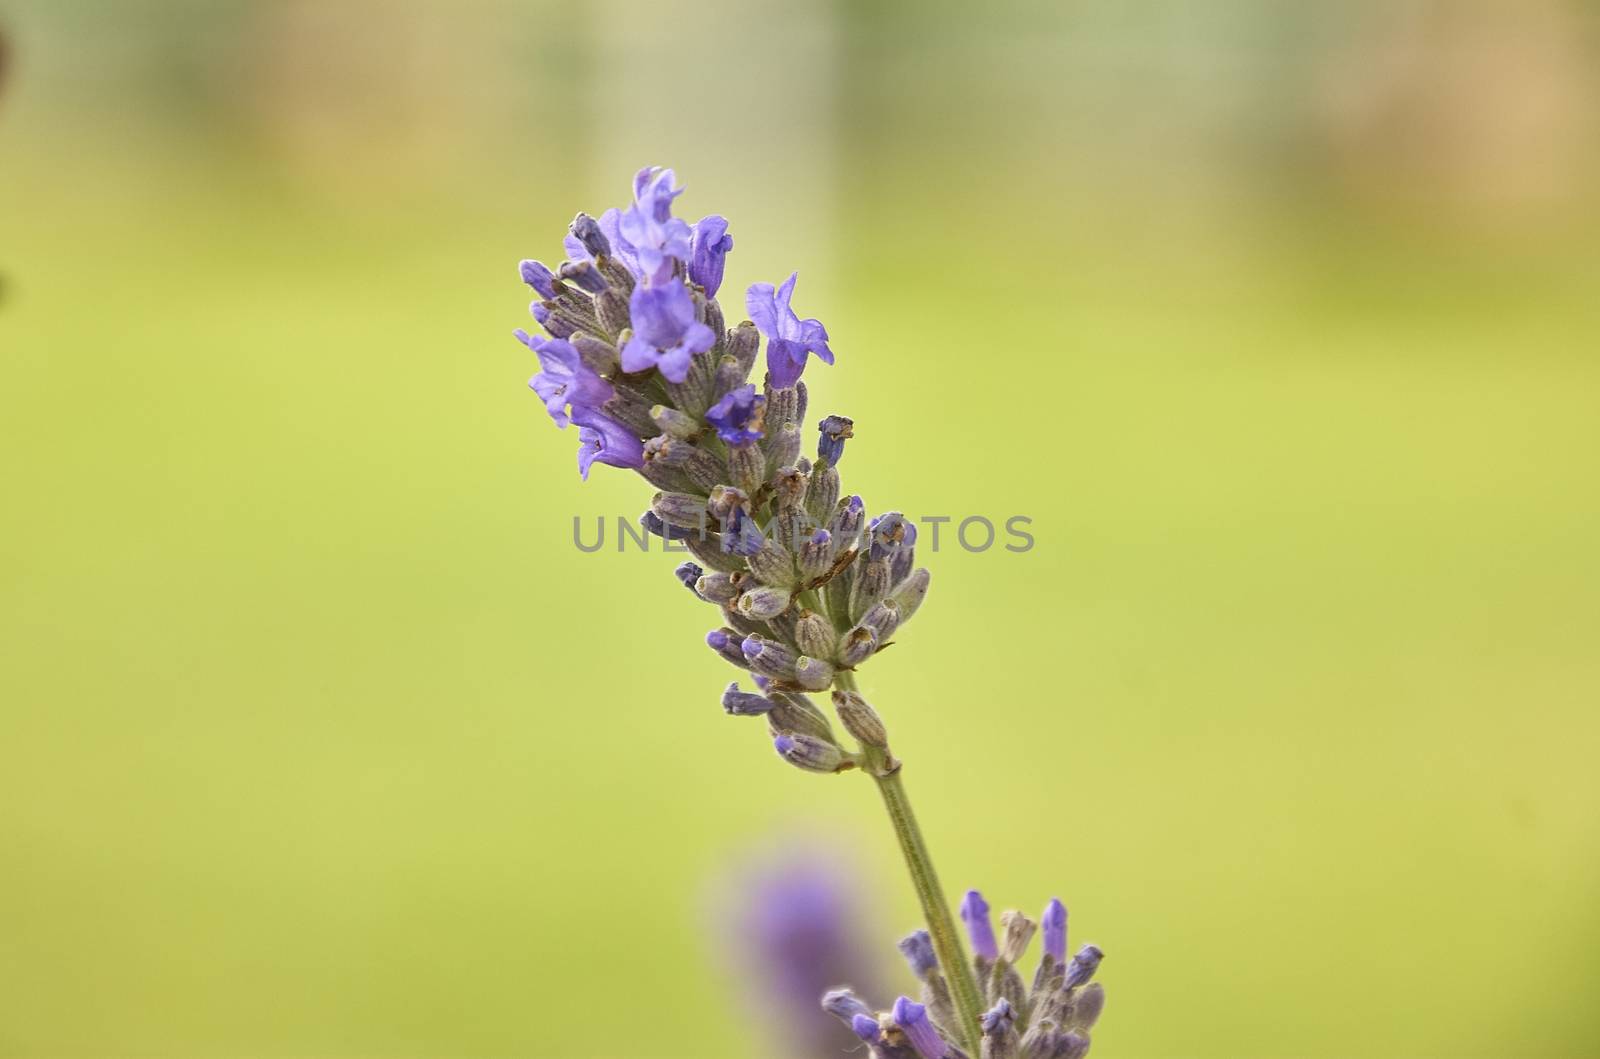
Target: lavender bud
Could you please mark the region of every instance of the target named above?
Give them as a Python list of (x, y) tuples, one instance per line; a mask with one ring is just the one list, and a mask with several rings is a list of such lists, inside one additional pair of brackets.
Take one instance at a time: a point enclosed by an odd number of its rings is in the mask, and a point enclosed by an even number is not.
[(671, 492), (658, 492), (652, 500), (651, 510), (669, 525), (690, 529), (703, 529), (706, 524), (706, 498), (691, 493)]
[(644, 442), (643, 455), (645, 462), (657, 470), (668, 468), (677, 471), (685, 465), (693, 448), (692, 444), (662, 433)]
[(1051, 1059), (1083, 1059), (1089, 1050), (1091, 1041), (1087, 1036), (1074, 1031), (1070, 1031), (1059, 1036), (1051, 1053)]
[(840, 482), (838, 472), (832, 466), (822, 463), (813, 468), (810, 476), (806, 501), (806, 509), (813, 518), (821, 522), (832, 518), (838, 501)]
[(796, 656), (787, 648), (773, 640), (766, 640), (754, 633), (745, 637), (740, 645), (745, 661), (752, 670), (777, 680), (791, 681), (795, 679)]
[(998, 948), (989, 916), (989, 907), (979, 891), (974, 889), (966, 892), (959, 908), (960, 916), (967, 930), (974, 954), (979, 959), (993, 962), (998, 956)]
[(1068, 918), (1067, 909), (1058, 898), (1052, 898), (1045, 908), (1040, 921), (1042, 933), (1042, 945), (1045, 955), (1052, 958), (1059, 964), (1065, 963)]
[(1066, 970), (1063, 986), (1068, 989), (1080, 986), (1088, 982), (1093, 976), (1103, 958), (1103, 952), (1097, 947), (1091, 944), (1083, 947), (1073, 958)]
[(859, 623), (868, 611), (887, 596), (890, 586), (890, 563), (886, 558), (874, 561), (868, 560), (861, 568), (852, 587), (849, 604), (849, 613), (853, 621)]
[(747, 378), (757, 359), (760, 343), (760, 335), (754, 323), (747, 321), (728, 332), (725, 344), (726, 355), (733, 359), (738, 375), (738, 381), (733, 385), (740, 385)]
[(760, 552), (767, 541), (757, 521), (741, 510), (735, 510), (730, 521), (725, 521), (720, 541), (722, 549), (726, 552), (748, 558)]
[(732, 355), (724, 355), (714, 366), (712, 392), (717, 400), (745, 385), (748, 374), (748, 368), (741, 367), (740, 362)]
[(562, 311), (552, 303), (535, 303), (529, 308), (537, 321), (555, 338), (564, 339), (570, 338), (583, 329), (583, 322)]
[[(712, 533), (701, 533), (682, 531), (673, 532), (688, 532), (682, 539), (684, 544), (695, 558), (709, 569), (727, 573), (743, 572), (744, 568), (743, 560), (737, 556), (724, 553), (720, 545), (720, 535)], [(655, 517), (652, 511), (649, 517)]]
[(704, 573), (696, 583), (695, 587), (698, 595), (705, 600), (720, 604), (732, 603), (738, 597), (743, 574), (718, 572)]
[(872, 1017), (870, 1013), (859, 1013), (852, 1016), (850, 1023), (853, 1032), (862, 1040), (870, 1045), (875, 1045), (879, 1043), (882, 1037), (882, 1031), (877, 1019)]
[(890, 596), (900, 609), (900, 623), (903, 624), (911, 619), (926, 598), (929, 589), (931, 574), (926, 568), (920, 568), (897, 585)]
[(619, 346), (623, 344), (622, 335), (630, 329), (629, 303), (628, 298), (615, 287), (609, 287), (604, 291), (595, 297), (594, 304), (596, 320), (601, 330), (609, 337), (613, 338)]
[(853, 420), (840, 416), (827, 416), (818, 423), (819, 437), (817, 451), (818, 459), (824, 461), (831, 467), (836, 467), (842, 457), (846, 440), (853, 437)]
[(731, 486), (719, 485), (710, 490), (707, 506), (710, 513), (720, 521), (729, 522), (737, 511), (748, 506), (749, 499), (748, 494)]
[(768, 466), (775, 470), (794, 464), (799, 457), (801, 446), (801, 434), (798, 426), (790, 422), (774, 432), (769, 429), (765, 444), (768, 457)]
[(1015, 1029), (1015, 1010), (1009, 1001), (1002, 998), (987, 1012), (981, 1016), (980, 1023), (983, 1036), (980, 1053), (981, 1059), (1016, 1059), (1018, 1048), (1018, 1041)]
[(795, 766), (805, 770), (826, 773), (836, 772), (845, 761), (845, 757), (836, 745), (802, 733), (783, 733), (774, 738), (774, 747), (780, 756)]
[(902, 995), (896, 1001), (892, 1010), (892, 1017), (922, 1059), (944, 1059), (949, 1047), (927, 1016), (925, 1006), (912, 1001)]
[(800, 656), (795, 663), (795, 680), (803, 689), (817, 691), (827, 689), (832, 683), (835, 671), (832, 664), (822, 659), (808, 656)]
[(656, 434), (656, 429), (648, 414), (648, 407), (619, 392), (616, 396), (605, 402), (602, 409), (605, 413), (625, 426), (637, 437), (648, 437)]
[(1037, 928), (1036, 923), (1020, 911), (1008, 910), (1001, 915), (1003, 938), (1001, 954), (1008, 963), (1015, 964), (1020, 961)]
[(703, 598), (698, 590), (697, 584), (704, 571), (699, 565), (692, 562), (684, 562), (675, 569), (674, 574), (697, 598)]
[(853, 547), (861, 531), (864, 520), (864, 503), (859, 495), (853, 495), (838, 504), (829, 528), (834, 537), (840, 541), (840, 548)]
[(768, 714), (774, 708), (774, 703), (764, 696), (743, 692), (736, 681), (729, 684), (722, 697), (721, 702), (724, 709), (729, 715), (744, 716), (759, 716)]
[(831, 569), (833, 558), (832, 537), (826, 529), (818, 529), (800, 546), (799, 553), (800, 574), (803, 580), (808, 583), (820, 578)]
[(808, 476), (797, 467), (792, 465), (777, 469), (774, 479), (774, 498), (779, 510), (786, 513), (797, 513), (802, 510), (809, 482)]
[(809, 734), (829, 743), (836, 743), (831, 726), (826, 716), (808, 696), (795, 692), (768, 689), (768, 696), (774, 704), (768, 717), (774, 734), (785, 732)]
[(837, 649), (838, 635), (832, 624), (825, 618), (813, 611), (805, 610), (799, 616), (796, 622), (794, 640), (797, 647), (808, 656), (823, 658), (832, 658)]
[(663, 433), (678, 439), (690, 439), (700, 432), (700, 425), (695, 419), (676, 409), (665, 405), (657, 404), (650, 409), (649, 414), (651, 420)]
[(900, 623), (899, 607), (891, 600), (886, 599), (872, 607), (862, 618), (859, 624), (872, 629), (879, 644), (887, 644)]
[(857, 627), (849, 632), (844, 638), (838, 650), (837, 659), (840, 665), (846, 668), (851, 668), (860, 664), (873, 654), (877, 648), (875, 636), (869, 628)]
[(766, 392), (768, 410), (767, 423), (769, 431), (776, 431), (787, 425), (796, 423), (799, 406), (799, 393), (793, 386), (784, 388), (769, 388)]
[(705, 450), (696, 447), (690, 449), (688, 456), (681, 467), (682, 472), (698, 490), (708, 493), (727, 477), (726, 469), (723, 463)]
[(554, 301), (558, 296), (554, 275), (542, 262), (531, 260), (524, 260), (519, 263), (519, 273), (523, 282), (536, 291), (540, 296), (548, 301)]
[(789, 607), (791, 596), (788, 589), (771, 586), (760, 586), (743, 593), (738, 597), (737, 606), (739, 613), (753, 620), (763, 621), (776, 617)]
[(846, 731), (864, 746), (885, 750), (889, 747), (884, 724), (873, 708), (856, 692), (835, 690), (832, 696), (835, 711)]
[(741, 643), (732, 629), (721, 628), (709, 631), (705, 637), (707, 645), (729, 662), (741, 668), (748, 668), (747, 659), (741, 648)]
[[(821, 1001), (823, 1010), (839, 1019), (848, 1026), (852, 1023), (853, 1018), (859, 1015), (871, 1017), (871, 1009), (849, 988), (842, 988), (826, 992)], [(876, 1030), (876, 1019), (872, 1022)]]
[(1091, 1030), (1102, 1013), (1105, 1002), (1105, 989), (1099, 982), (1090, 982), (1077, 993), (1072, 1006), (1071, 1023), (1075, 1028), (1085, 1031)]
[(558, 274), (560, 278), (591, 294), (599, 294), (608, 288), (607, 281), (597, 268), (589, 261), (569, 261), (559, 267)]
[(938, 970), (938, 960), (932, 944), (931, 938), (927, 931), (919, 929), (907, 936), (898, 943), (898, 947), (916, 977), (921, 980)]
[(606, 256), (597, 259), (596, 263), (601, 272), (606, 278), (612, 289), (617, 290), (625, 297), (631, 294), (635, 286), (635, 278), (625, 265), (614, 257)]
[(712, 367), (703, 355), (692, 358), (683, 382), (665, 382), (665, 387), (672, 402), (688, 413), (697, 416), (704, 415), (711, 405)]
[(899, 551), (914, 547), (917, 533), (915, 524), (906, 520), (900, 512), (889, 512), (872, 520), (871, 527), (871, 544), (869, 550), (869, 560), (890, 559)]
[(607, 256), (611, 253), (610, 243), (595, 219), (585, 213), (579, 212), (569, 227), (571, 233), (592, 257), (596, 259)]
[(759, 446), (755, 445), (730, 447), (728, 460), (729, 472), (735, 484), (748, 494), (755, 494), (766, 480), (767, 462)]
[(748, 557), (747, 561), (752, 572), (762, 583), (778, 586), (791, 586), (795, 584), (794, 561), (789, 552), (778, 542), (771, 540), (765, 540), (760, 550), (755, 554)]
[(667, 540), (688, 540), (694, 536), (693, 531), (680, 527), (668, 525), (653, 511), (646, 511), (639, 517), (639, 523), (649, 534)]
[(615, 347), (601, 338), (596, 337), (585, 332), (579, 332), (571, 335), (570, 342), (577, 350), (584, 365), (597, 374), (608, 375), (619, 367), (619, 354)]

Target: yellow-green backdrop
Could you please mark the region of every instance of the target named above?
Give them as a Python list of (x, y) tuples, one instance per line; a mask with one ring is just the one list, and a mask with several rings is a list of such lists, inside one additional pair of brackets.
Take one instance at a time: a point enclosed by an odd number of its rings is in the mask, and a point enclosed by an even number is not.
[(888, 722), (945, 881), (1032, 910), (1056, 892), (1108, 956), (1096, 1056), (1576, 1056), (1593, 1054), (1600, 969), (1599, 328), (1594, 9), (1579, 3), (1124, 4), (501, 2), (19, 0), (0, 12), (10, 58), (0, 105), (0, 1048), (6, 1056), (779, 1056), (715, 955), (703, 897), (748, 842), (822, 832), (850, 849), (884, 955), (917, 917), (870, 783), (796, 773), (715, 701), (730, 672), (698, 642), (709, 617), (669, 576), (669, 557), (574, 550), (571, 518), (637, 514), (648, 489), (620, 471), (577, 481), (573, 449), (527, 390), (519, 257), (554, 256), (571, 213), (618, 203), (638, 165), (675, 165), (688, 213), (732, 218), (729, 290), (801, 270), (796, 306), (828, 323), (839, 364), (810, 369), (814, 411), (856, 418), (844, 477), (878, 511), (1033, 519), (1030, 553), (939, 551), (929, 605), (863, 682)]

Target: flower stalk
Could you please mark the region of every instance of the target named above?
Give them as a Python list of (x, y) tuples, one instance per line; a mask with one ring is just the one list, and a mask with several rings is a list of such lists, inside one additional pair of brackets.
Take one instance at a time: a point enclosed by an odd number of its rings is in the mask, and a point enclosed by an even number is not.
[[(749, 320), (731, 325), (717, 299), (732, 241), (725, 218), (710, 214), (692, 226), (672, 215), (679, 188), (672, 170), (646, 168), (636, 175), (630, 206), (574, 219), (557, 269), (529, 259), (518, 267), (522, 279), (539, 297), (529, 310), (546, 335), (514, 332), (541, 364), (529, 383), (557, 428), (578, 427), (580, 474), (598, 464), (635, 471), (657, 490), (639, 521), (649, 533), (680, 544), (695, 557), (673, 572), (695, 599), (719, 609), (720, 624), (704, 637), (708, 648), (753, 680), (754, 692), (731, 683), (721, 697), (728, 715), (765, 718), (769, 744), (782, 760), (805, 772), (831, 775), (860, 768), (875, 780), (928, 925), (899, 946), (922, 985), (922, 1003), (901, 996), (889, 1012), (876, 1013), (849, 990), (830, 990), (822, 1005), (869, 1045), (874, 1059), (1082, 1059), (1105, 998), (1092, 978), (1102, 954), (1092, 945), (1065, 961), (1065, 909), (1055, 900), (1045, 909), (1045, 953), (1029, 989), (1016, 967), (1037, 925), (1017, 910), (1004, 913), (1005, 943), (998, 944), (982, 894), (967, 890), (960, 909), (973, 956), (967, 957), (911, 806), (881, 716), (857, 691), (855, 670), (892, 643), (926, 599), (931, 574), (916, 564), (917, 525), (896, 511), (869, 518), (862, 497), (843, 493), (838, 469), (855, 421), (833, 414), (819, 421), (814, 460), (803, 454), (808, 394), (801, 376), (810, 360), (835, 363), (826, 328), (791, 308), (796, 279), (750, 285), (744, 299)], [(827, 713), (810, 696), (830, 692), (835, 716), (857, 748), (841, 742)], [(766, 358), (761, 388), (749, 380), (764, 337)]]

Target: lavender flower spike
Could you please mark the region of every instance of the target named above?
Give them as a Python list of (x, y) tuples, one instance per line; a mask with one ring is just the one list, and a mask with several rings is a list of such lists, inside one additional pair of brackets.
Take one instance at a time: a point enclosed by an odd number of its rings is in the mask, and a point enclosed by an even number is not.
[(692, 237), (688, 272), (690, 280), (700, 286), (708, 298), (715, 297), (723, 280), (726, 254), (732, 250), (734, 245), (733, 238), (727, 234), (728, 222), (722, 216), (713, 214), (701, 219), (695, 226)]
[(798, 276), (795, 272), (775, 290), (772, 285), (761, 283), (751, 285), (747, 292), (746, 305), (751, 319), (768, 338), (767, 363), (773, 388), (793, 387), (802, 374), (808, 354), (813, 353), (830, 366), (834, 363), (834, 355), (828, 345), (827, 331), (817, 319), (800, 320), (790, 306), (793, 290)]
[(950, 1048), (927, 1017), (925, 1006), (912, 1001), (902, 995), (896, 1001), (892, 1010), (894, 1020), (923, 1059), (944, 1059)]
[(668, 381), (681, 384), (687, 377), (693, 355), (711, 349), (716, 337), (709, 327), (695, 319), (695, 306), (689, 291), (679, 282), (670, 282), (661, 286), (636, 286), (630, 298), (630, 312), (634, 333), (621, 352), (622, 369), (628, 373), (643, 372), (655, 366)]
[(578, 463), (581, 476), (586, 480), (591, 466), (597, 462), (620, 468), (640, 469), (643, 465), (643, 445), (637, 437), (621, 424), (602, 413), (591, 409), (574, 407), (571, 420), (580, 426)]
[(975, 957), (993, 962), (998, 956), (998, 948), (989, 915), (990, 909), (980, 892), (974, 889), (967, 891), (959, 907), (959, 913), (967, 929)]

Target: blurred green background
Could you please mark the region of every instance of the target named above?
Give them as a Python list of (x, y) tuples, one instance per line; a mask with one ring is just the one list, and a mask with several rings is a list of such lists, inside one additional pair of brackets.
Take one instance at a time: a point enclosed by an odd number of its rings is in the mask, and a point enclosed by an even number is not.
[(1596, 9), (1552, 0), (1281, 5), (1264, 0), (1037, 3), (379, 3), (375, 0), (12, 0), (0, 13), (12, 58), (0, 101), (0, 482), (0, 1053), (9, 1056), (780, 1056), (728, 976), (702, 905), (746, 843), (820, 831), (849, 849), (883, 954), (918, 917), (870, 784), (795, 773), (715, 702), (730, 672), (698, 642), (710, 616), (673, 581), (667, 556), (576, 552), (571, 517), (638, 513), (649, 490), (620, 471), (576, 479), (573, 448), (527, 391), (519, 257), (554, 256), (571, 213), (620, 203), (638, 165), (672, 164), (689, 189), (680, 212), (732, 218), (728, 291), (800, 270), (797, 307), (829, 324), (839, 362), (809, 371), (814, 410), (857, 419), (844, 478), (877, 511), (1034, 518), (1031, 553), (940, 551), (929, 606), (863, 684), (887, 719), (947, 887), (982, 886), (998, 908), (1066, 898), (1077, 936), (1108, 951), (1096, 1056), (1592, 1056), (1600, 975), (1600, 477), (1600, 119)]

